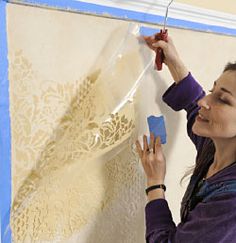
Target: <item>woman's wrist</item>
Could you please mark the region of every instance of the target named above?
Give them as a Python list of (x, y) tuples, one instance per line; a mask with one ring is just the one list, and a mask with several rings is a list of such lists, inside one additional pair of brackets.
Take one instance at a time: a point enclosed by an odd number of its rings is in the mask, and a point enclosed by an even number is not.
[[(152, 201), (153, 200), (163, 198), (161, 199), (165, 198), (165, 194), (163, 189), (161, 188), (156, 188), (156, 189), (149, 191), (147, 196), (148, 202)], [(159, 185), (164, 184), (164, 179), (148, 179), (147, 177), (147, 188), (155, 185)]]
[(164, 184), (164, 179), (147, 179), (147, 187), (154, 186), (152, 185)]
[(165, 194), (163, 189), (161, 188), (159, 188), (148, 192), (147, 198), (149, 202), (153, 200), (160, 199), (165, 199)]

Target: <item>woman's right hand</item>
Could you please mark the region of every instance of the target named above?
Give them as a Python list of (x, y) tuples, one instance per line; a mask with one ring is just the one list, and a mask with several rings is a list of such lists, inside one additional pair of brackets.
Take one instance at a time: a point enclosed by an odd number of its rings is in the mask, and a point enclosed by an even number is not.
[(164, 62), (168, 67), (175, 82), (177, 83), (187, 76), (189, 72), (182, 61), (176, 49), (172, 39), (169, 35), (167, 38), (167, 42), (160, 40), (155, 40), (155, 35), (153, 36), (143, 36), (144, 39), (149, 47), (150, 48), (156, 52), (157, 48), (161, 48), (163, 50), (164, 56)]
[(155, 40), (155, 35), (153, 36), (145, 36), (143, 37), (149, 47), (150, 48), (156, 52), (157, 48), (161, 48), (163, 51), (165, 57), (164, 61), (167, 66), (171, 64), (177, 64), (181, 61), (178, 54), (173, 42), (170, 36), (167, 37), (167, 42), (160, 40)]

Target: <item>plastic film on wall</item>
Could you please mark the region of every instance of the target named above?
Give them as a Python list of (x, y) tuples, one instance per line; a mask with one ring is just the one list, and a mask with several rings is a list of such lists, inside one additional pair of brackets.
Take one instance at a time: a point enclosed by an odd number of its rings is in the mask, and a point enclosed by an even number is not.
[(138, 88), (145, 72), (153, 61), (145, 62), (145, 55), (150, 52), (143, 47), (138, 38), (139, 26), (120, 21), (108, 23), (106, 19), (85, 16), (63, 12), (9, 4), (7, 8), (9, 60), (10, 109), (12, 150), (11, 154), (12, 188), (12, 204), (9, 208), (11, 213), (9, 226), (6, 230), (11, 232), (13, 242), (142, 242), (143, 238), (131, 233), (139, 231), (143, 221), (143, 209), (145, 200), (143, 190), (144, 180), (133, 144), (137, 136), (137, 118)]

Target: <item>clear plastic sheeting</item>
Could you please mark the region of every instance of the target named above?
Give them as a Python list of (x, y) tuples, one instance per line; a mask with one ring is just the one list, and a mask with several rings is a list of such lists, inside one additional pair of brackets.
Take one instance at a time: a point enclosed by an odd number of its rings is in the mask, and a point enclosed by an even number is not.
[[(73, 68), (68, 68), (69, 54), (73, 48), (77, 49), (74, 33), (71, 38), (60, 38), (66, 29), (68, 21), (79, 23), (89, 21), (92, 17), (83, 16), (65, 13), (49, 10), (42, 10), (37, 8), (17, 6), (8, 6), (8, 17), (10, 102), (12, 137), (12, 200), (10, 225), (7, 230), (11, 230), (13, 242), (110, 242), (143, 242), (144, 236), (144, 231), (139, 234), (133, 233), (141, 230), (139, 226), (143, 224), (143, 208), (145, 200), (143, 191), (144, 179), (139, 166), (138, 157), (134, 150), (133, 143), (137, 136), (137, 90), (145, 72), (152, 62), (145, 63), (145, 56), (148, 52), (140, 43), (138, 36), (138, 25), (120, 23), (115, 26), (110, 25), (110, 32), (93, 61), (94, 65), (87, 65), (87, 75), (83, 78), (77, 77), (76, 81), (71, 79)], [(46, 57), (51, 60), (52, 71), (55, 70), (55, 80), (42, 59)], [(31, 39), (35, 31), (34, 21), (30, 22), (32, 18), (37, 18), (37, 34), (40, 38)], [(79, 59), (87, 59), (86, 50), (81, 49)], [(49, 27), (44, 28), (48, 19), (52, 20)], [(42, 49), (48, 47), (49, 52), (44, 54)], [(99, 26), (99, 20), (94, 17), (94, 22)], [(54, 67), (60, 62), (65, 65)], [(65, 16), (65, 24), (60, 26)], [(78, 61), (71, 58), (73, 62)], [(82, 65), (78, 69), (83, 69)], [(78, 75), (79, 71), (74, 71)]]

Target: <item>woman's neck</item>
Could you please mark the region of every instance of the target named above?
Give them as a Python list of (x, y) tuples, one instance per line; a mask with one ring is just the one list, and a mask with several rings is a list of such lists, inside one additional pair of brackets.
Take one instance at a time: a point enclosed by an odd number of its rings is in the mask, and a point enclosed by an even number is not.
[(235, 138), (231, 139), (226, 139), (222, 140), (213, 139), (216, 151), (215, 149), (214, 161), (213, 162), (210, 166), (208, 170), (207, 177), (206, 175), (207, 178), (211, 176), (236, 161), (236, 139)]

